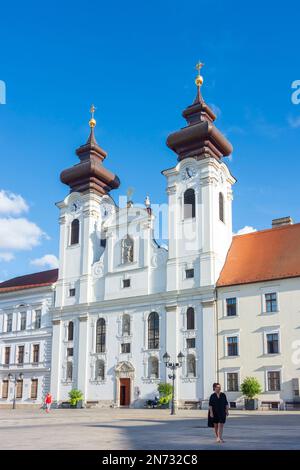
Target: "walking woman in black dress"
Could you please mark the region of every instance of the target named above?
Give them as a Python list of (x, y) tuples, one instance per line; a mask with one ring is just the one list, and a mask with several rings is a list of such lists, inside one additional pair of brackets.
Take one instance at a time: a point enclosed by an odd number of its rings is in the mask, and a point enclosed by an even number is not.
[(217, 443), (223, 443), (224, 441), (222, 437), (223, 435), (223, 431), (224, 425), (226, 421), (226, 416), (228, 416), (228, 403), (227, 398), (225, 394), (221, 392), (221, 387), (219, 383), (214, 383), (213, 386), (214, 393), (210, 397), (209, 403), (208, 424), (209, 427), (214, 427), (214, 429)]

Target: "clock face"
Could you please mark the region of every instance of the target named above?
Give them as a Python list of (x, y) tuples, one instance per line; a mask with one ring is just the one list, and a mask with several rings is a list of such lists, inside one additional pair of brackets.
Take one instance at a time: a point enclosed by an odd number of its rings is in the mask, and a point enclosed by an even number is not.
[(71, 211), (75, 213), (79, 211), (81, 207), (81, 201), (77, 200), (73, 202), (71, 206)]
[(112, 215), (114, 211), (114, 207), (113, 204), (107, 201), (108, 202), (102, 202), (101, 207), (101, 211), (102, 217), (103, 219), (107, 219), (110, 215)]
[(192, 178), (196, 175), (196, 169), (194, 167), (190, 166), (186, 166), (182, 168), (181, 172), (181, 176), (183, 180), (188, 180)]

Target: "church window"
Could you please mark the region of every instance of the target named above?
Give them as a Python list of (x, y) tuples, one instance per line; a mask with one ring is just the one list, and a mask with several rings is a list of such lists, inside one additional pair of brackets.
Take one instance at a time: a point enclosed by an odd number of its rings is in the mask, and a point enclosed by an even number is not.
[(78, 244), (79, 242), (79, 221), (78, 219), (74, 219), (71, 224), (71, 245)]
[(70, 321), (68, 325), (68, 341), (73, 341), (74, 331), (74, 325), (72, 321)]
[(185, 191), (184, 196), (184, 219), (193, 218), (195, 218), (195, 191), (191, 188), (190, 188)]
[(159, 347), (159, 317), (157, 313), (158, 312), (151, 312), (148, 318), (148, 349), (158, 349)]
[(106, 336), (106, 324), (105, 319), (101, 318), (97, 320), (96, 331), (96, 353), (101, 353), (105, 352)]
[(186, 316), (187, 318), (187, 329), (190, 330), (194, 330), (195, 328), (195, 316), (194, 309), (191, 307), (190, 306), (187, 310)]
[(222, 193), (220, 191), (219, 196), (219, 217), (220, 221), (225, 222), (224, 211), (224, 197)]

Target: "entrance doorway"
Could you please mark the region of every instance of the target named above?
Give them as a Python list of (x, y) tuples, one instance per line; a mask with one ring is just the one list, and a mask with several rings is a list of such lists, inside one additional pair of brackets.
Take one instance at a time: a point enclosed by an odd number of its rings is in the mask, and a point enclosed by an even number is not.
[(130, 378), (120, 378), (120, 406), (129, 406), (130, 404)]

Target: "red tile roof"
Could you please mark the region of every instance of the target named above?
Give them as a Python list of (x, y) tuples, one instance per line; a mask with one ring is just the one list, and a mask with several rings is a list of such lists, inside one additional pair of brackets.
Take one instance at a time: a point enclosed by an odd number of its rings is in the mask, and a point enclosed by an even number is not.
[(26, 289), (48, 286), (56, 282), (58, 277), (58, 269), (55, 269), (36, 273), (17, 277), (0, 283), (0, 294), (8, 292), (21, 290)]
[(243, 235), (234, 236), (224, 265), (217, 283), (217, 287), (236, 285), (263, 281), (296, 277), (300, 276), (300, 223), (292, 225), (287, 225)]

